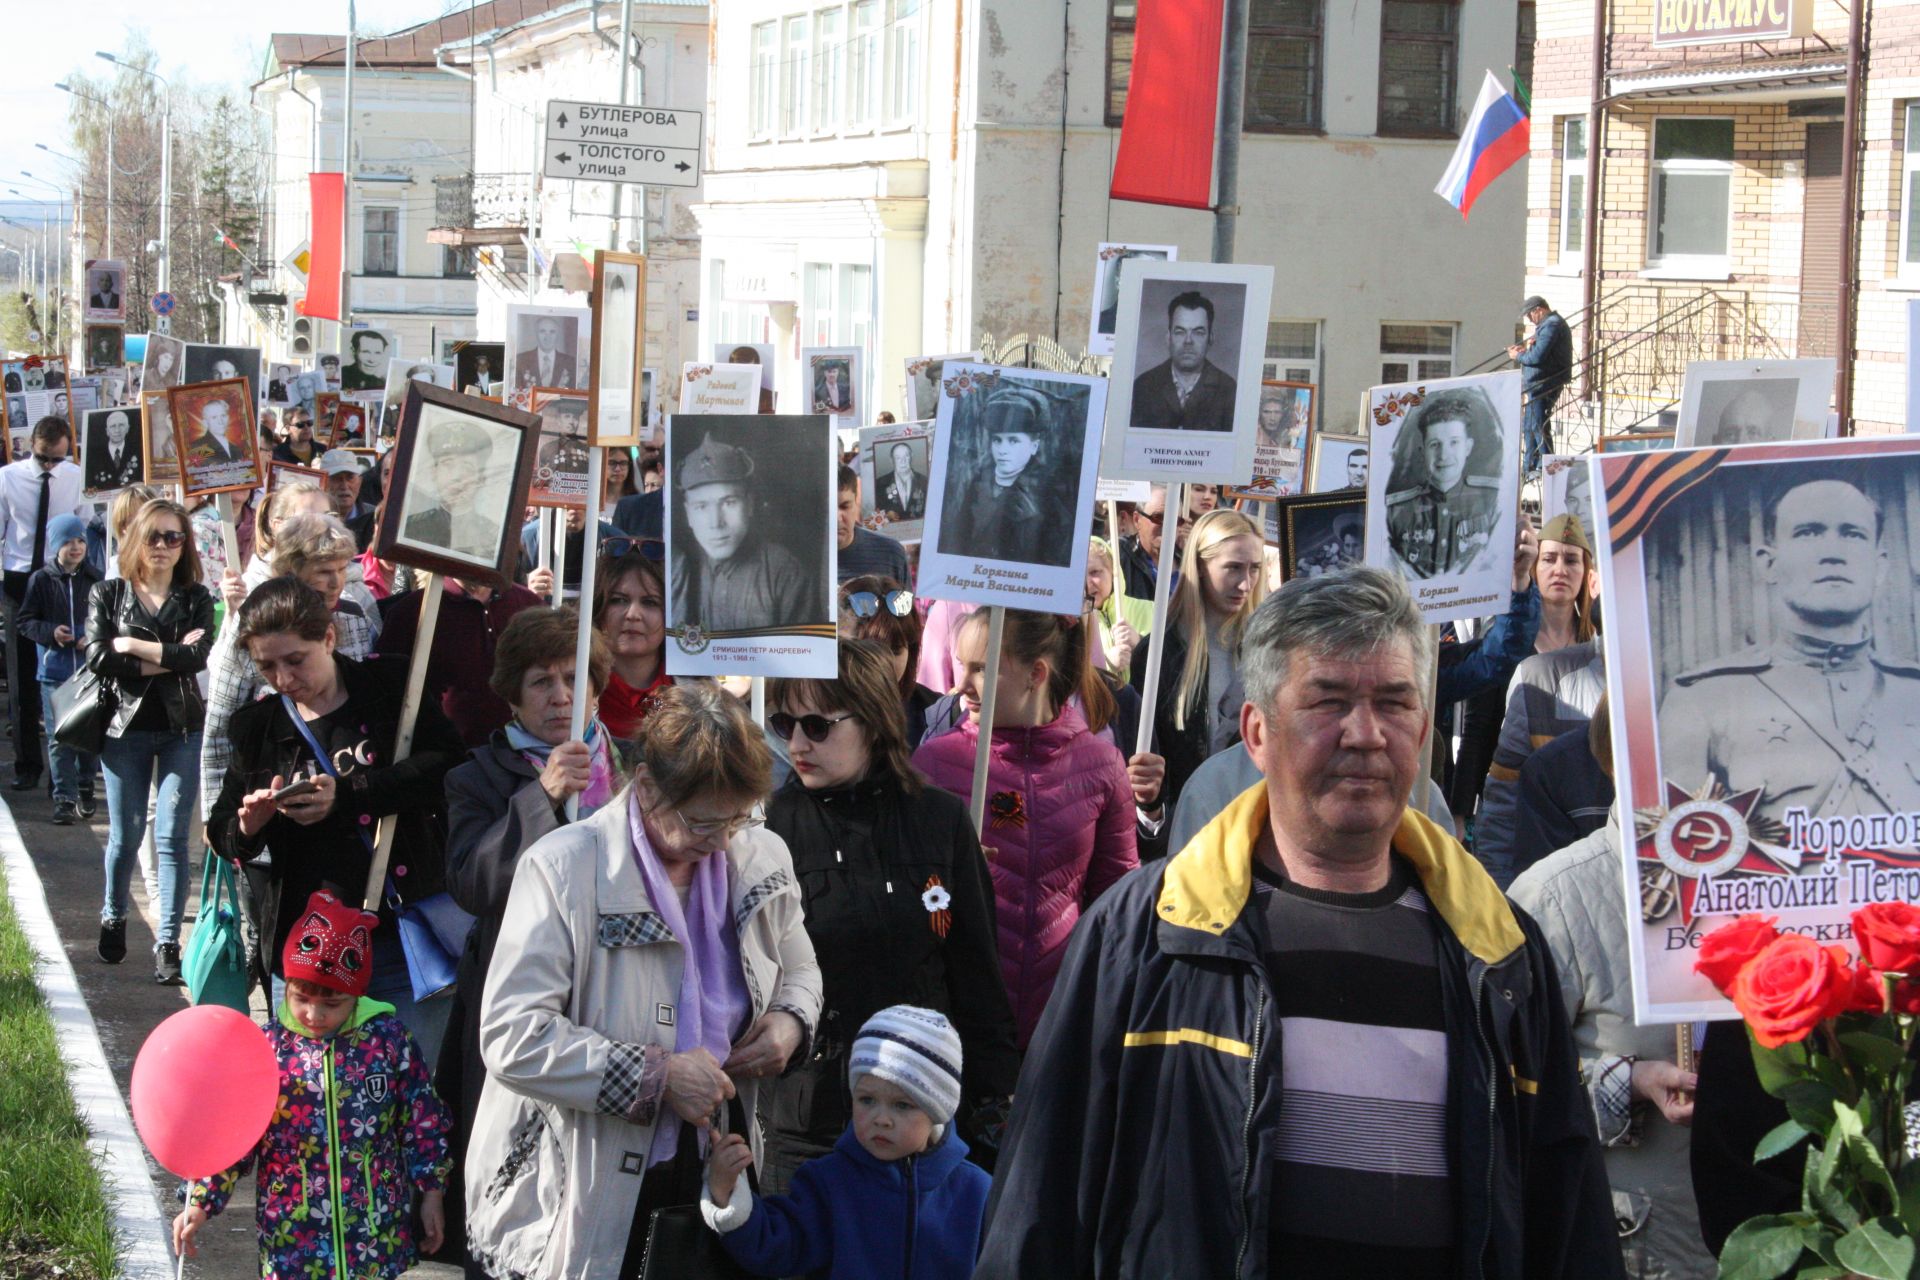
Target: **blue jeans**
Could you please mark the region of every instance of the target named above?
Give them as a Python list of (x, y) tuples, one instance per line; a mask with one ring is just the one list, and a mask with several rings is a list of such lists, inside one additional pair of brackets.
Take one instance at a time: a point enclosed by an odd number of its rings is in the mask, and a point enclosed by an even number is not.
[[(383, 930), (376, 936), (373, 972), (370, 976), (368, 997), (394, 1007), (396, 1016), (414, 1039), (430, 1072), (436, 1067), (452, 1004), (451, 992), (419, 1003), (414, 1000), (403, 949), (397, 931)], [(285, 998), (285, 980), (278, 975), (271, 977), (271, 992), (275, 1021)]]
[(1524, 409), (1523, 434), (1525, 444), (1524, 473), (1530, 473), (1540, 468), (1542, 453), (1551, 453), (1553, 449), (1549, 418), (1563, 388), (1530, 392)]
[(107, 740), (100, 758), (106, 775), (106, 796), (110, 829), (105, 853), (106, 889), (102, 912), (102, 923), (124, 920), (128, 913), (130, 881), (146, 831), (149, 793), (157, 786), (154, 829), (160, 895), (157, 943), (178, 944), (188, 895), (190, 822), (197, 814), (200, 732), (131, 731)]
[[(48, 726), (46, 740), (54, 799), (77, 802), (81, 788), (91, 791), (99, 760), (97, 756), (60, 745), (52, 736), (52, 726)], [(58, 687), (58, 682), (42, 680), (43, 705), (51, 706), (51, 691)]]

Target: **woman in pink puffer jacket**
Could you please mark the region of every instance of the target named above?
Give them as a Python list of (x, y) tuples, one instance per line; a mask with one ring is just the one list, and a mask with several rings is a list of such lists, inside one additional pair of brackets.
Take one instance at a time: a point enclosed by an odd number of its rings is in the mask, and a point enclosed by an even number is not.
[[(1112, 714), (1114, 698), (1086, 661), (1088, 649), (1078, 618), (1007, 610), (995, 711), (985, 828), (980, 837), (995, 887), (1000, 962), (1015, 1015), (1018, 1047), (1024, 1051), (1053, 986), (1070, 934), (1084, 910), (1137, 864), (1134, 800), (1125, 764), (1113, 745), (1089, 731), (1088, 716), (1103, 722)], [(987, 614), (983, 609), (963, 622), (954, 648), (965, 669), (961, 692), (969, 717), (960, 730), (926, 741), (915, 754), (914, 763), (933, 784), (964, 798), (969, 797), (978, 740)], [(1087, 717), (1068, 702), (1079, 691)]]

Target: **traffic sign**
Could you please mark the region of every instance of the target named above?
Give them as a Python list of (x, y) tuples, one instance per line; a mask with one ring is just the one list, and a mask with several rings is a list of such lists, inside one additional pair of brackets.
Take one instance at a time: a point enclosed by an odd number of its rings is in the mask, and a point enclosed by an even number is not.
[(164, 316), (170, 315), (175, 308), (176, 301), (173, 294), (164, 291), (155, 293), (150, 300), (150, 306), (155, 315)]
[(543, 174), (550, 178), (695, 188), (699, 184), (704, 112), (694, 110), (557, 100), (547, 103)]

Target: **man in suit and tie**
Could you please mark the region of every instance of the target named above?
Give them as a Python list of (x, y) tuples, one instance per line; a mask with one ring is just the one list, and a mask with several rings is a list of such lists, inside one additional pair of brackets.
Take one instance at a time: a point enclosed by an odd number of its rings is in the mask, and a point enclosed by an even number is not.
[(95, 311), (119, 312), (123, 303), (114, 273), (106, 270), (95, 273), (95, 287), (89, 298), (89, 309)]
[(912, 448), (908, 442), (900, 441), (890, 447), (892, 470), (879, 484), (878, 509), (896, 522), (924, 519), (926, 504), (926, 477), (912, 467)]
[(560, 317), (540, 316), (535, 323), (535, 350), (517, 352), (515, 359), (514, 382), (516, 389), (539, 387), (575, 389), (577, 365), (575, 352), (560, 350), (562, 323)]
[(354, 363), (343, 371), (340, 384), (344, 390), (384, 390), (389, 359), (388, 340), (385, 334), (372, 330), (361, 330), (353, 333), (349, 344)]
[(1216, 313), (1211, 299), (1191, 289), (1174, 297), (1168, 305), (1168, 359), (1138, 376), (1134, 382), (1129, 426), (1133, 428), (1231, 432), (1237, 391), (1235, 378), (1208, 359)]
[(132, 412), (117, 408), (102, 415), (89, 415), (95, 418), (103, 417), (100, 435), (93, 438), (87, 451), (86, 486), (89, 491), (99, 493), (117, 491), (142, 480), (143, 464), (132, 430)]

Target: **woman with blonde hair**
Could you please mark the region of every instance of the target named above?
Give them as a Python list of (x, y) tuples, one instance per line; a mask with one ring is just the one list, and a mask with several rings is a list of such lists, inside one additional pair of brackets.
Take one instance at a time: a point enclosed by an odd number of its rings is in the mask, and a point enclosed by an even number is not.
[(285, 484), (264, 496), (254, 509), (252, 550), (243, 571), (237, 571), (230, 564), (220, 576), (220, 592), (228, 613), (235, 615), (249, 593), (274, 575), (272, 567), (274, 548), (281, 528), (293, 517), (304, 514), (331, 514), (331, 502), (324, 490), (312, 483)]
[(1240, 633), (1266, 595), (1262, 540), (1255, 524), (1239, 511), (1219, 507), (1198, 518), (1186, 540), (1178, 583), (1170, 602), (1164, 634), (1150, 637), (1133, 651), (1134, 684), (1144, 688), (1148, 656), (1154, 644), (1164, 645), (1160, 680), (1153, 714), (1158, 746), (1166, 762), (1165, 803), (1175, 805), (1188, 778), (1211, 755), (1239, 740), (1239, 709), (1244, 699), (1238, 673)]

